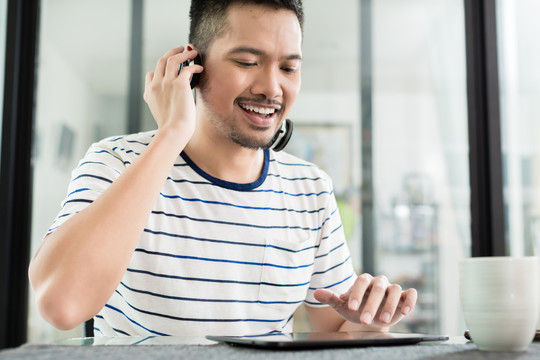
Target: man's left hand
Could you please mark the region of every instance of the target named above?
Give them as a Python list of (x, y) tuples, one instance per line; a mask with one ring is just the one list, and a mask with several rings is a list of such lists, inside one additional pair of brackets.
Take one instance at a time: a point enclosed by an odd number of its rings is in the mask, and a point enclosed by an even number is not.
[(342, 317), (350, 322), (368, 325), (375, 328), (386, 329), (395, 324), (414, 309), (417, 299), (417, 292), (414, 288), (403, 290), (399, 284), (391, 284), (385, 276), (380, 276), (374, 277), (367, 273), (358, 276), (354, 284), (346, 293), (339, 295), (327, 289), (319, 289), (315, 291), (314, 295), (316, 299), (322, 303), (328, 304)]

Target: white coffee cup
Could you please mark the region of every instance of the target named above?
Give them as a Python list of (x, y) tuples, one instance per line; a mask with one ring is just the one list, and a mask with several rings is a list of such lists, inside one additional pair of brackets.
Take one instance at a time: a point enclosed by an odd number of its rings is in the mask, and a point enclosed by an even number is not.
[(466, 324), (472, 339), (480, 350), (493, 351), (525, 351), (534, 338), (539, 317), (540, 303), (540, 274), (538, 257), (477, 257), (465, 259), (460, 262), (460, 298)]

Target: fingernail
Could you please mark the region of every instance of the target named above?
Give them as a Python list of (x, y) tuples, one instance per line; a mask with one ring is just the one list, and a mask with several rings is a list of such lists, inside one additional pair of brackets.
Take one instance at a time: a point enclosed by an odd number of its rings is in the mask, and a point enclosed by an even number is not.
[(351, 311), (352, 310), (355, 311), (359, 309), (360, 304), (358, 300), (352, 300), (350, 303), (349, 307)]
[(384, 312), (381, 317), (381, 320), (385, 323), (389, 323), (391, 319), (390, 313), (388, 312)]
[(407, 306), (403, 308), (403, 314), (406, 315), (410, 313), (411, 309), (409, 306)]
[(372, 319), (372, 315), (368, 312), (365, 312), (361, 317), (361, 321), (366, 324), (371, 324)]

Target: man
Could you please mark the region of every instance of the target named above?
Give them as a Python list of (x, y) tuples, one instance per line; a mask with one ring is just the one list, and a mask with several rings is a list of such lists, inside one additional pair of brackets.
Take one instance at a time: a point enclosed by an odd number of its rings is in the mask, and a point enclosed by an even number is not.
[[(172, 49), (159, 60), (155, 71), (146, 75), (145, 98), (159, 128), (155, 131), (107, 139), (92, 146), (74, 172), (68, 195), (56, 220), (30, 265), (29, 275), (43, 317), (58, 328), (69, 329), (94, 316), (96, 335), (264, 334), (275, 331), (291, 331), (293, 311), (304, 302), (314, 331), (365, 329), (385, 331), (413, 309), (417, 300), (415, 289), (403, 290), (383, 277), (357, 276), (353, 272), (330, 180), (315, 166), (284, 153), (268, 150), (299, 92), (303, 17), (301, 1), (192, 1), (190, 46)], [(202, 56), (202, 65), (179, 66), (198, 55)], [(189, 81), (199, 73), (195, 102)]]

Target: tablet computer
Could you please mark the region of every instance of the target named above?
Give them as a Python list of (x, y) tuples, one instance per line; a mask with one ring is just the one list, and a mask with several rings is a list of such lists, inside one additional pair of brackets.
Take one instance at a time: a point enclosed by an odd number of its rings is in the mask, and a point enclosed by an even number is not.
[(427, 341), (444, 341), (450, 338), (445, 335), (438, 335), (411, 333), (354, 332), (352, 332), (325, 332), (287, 333), (273, 333), (261, 336), (206, 336), (207, 339), (232, 345), (243, 346), (266, 349), (307, 349), (347, 347), (388, 346), (416, 344)]

